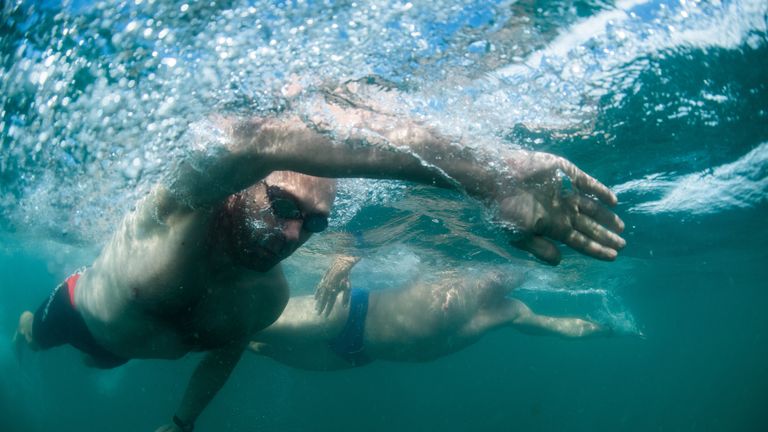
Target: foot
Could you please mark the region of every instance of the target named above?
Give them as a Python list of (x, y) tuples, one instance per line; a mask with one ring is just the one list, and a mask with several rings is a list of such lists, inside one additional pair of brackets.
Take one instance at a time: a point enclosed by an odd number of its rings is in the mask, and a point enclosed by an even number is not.
[[(24, 341), (31, 349), (36, 350), (37, 348), (33, 338), (33, 330), (34, 314), (29, 311), (25, 311), (20, 315), (19, 322), (17, 332), (16, 331), (17, 336), (14, 336), (14, 340), (18, 339)], [(19, 341), (14, 343), (20, 343)]]

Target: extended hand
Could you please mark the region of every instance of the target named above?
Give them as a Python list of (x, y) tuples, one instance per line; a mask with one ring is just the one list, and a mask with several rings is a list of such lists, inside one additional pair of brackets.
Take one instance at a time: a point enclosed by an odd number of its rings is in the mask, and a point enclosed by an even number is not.
[(566, 159), (548, 153), (521, 151), (514, 151), (507, 159), (511, 172), (506, 184), (497, 191), (498, 215), (513, 234), (512, 245), (528, 252), (550, 264), (558, 264), (561, 258), (559, 250), (550, 239), (560, 241), (582, 253), (603, 260), (612, 260), (616, 258), (618, 250), (624, 247), (626, 243), (618, 234), (624, 230), (624, 224), (619, 217), (602, 204), (613, 206), (618, 202), (616, 196), (604, 185), (582, 171)]
[(329, 315), (335, 303), (338, 294), (343, 292), (342, 305), (347, 306), (349, 302), (351, 285), (349, 279), (349, 274), (352, 268), (359, 259), (352, 257), (343, 256), (336, 258), (317, 286), (314, 295), (316, 303), (316, 309), (319, 314)]

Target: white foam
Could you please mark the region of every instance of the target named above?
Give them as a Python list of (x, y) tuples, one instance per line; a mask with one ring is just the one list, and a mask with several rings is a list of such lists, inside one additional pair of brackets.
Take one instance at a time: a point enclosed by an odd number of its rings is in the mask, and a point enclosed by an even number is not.
[(615, 186), (614, 190), (619, 194), (634, 193), (645, 195), (661, 195), (661, 198), (645, 201), (633, 206), (630, 211), (642, 213), (686, 212), (694, 214), (705, 214), (716, 213), (735, 208), (749, 208), (766, 202), (768, 195), (768, 143), (763, 143), (736, 161), (695, 173), (677, 176), (664, 173), (653, 174), (638, 180), (634, 180)]
[[(17, 189), (0, 196), (1, 215), (19, 227), (32, 228), (81, 241), (102, 242), (125, 211), (168, 171), (170, 162), (185, 154), (184, 132), (190, 123), (214, 111), (260, 112), (279, 108), (283, 102), (278, 92), (291, 74), (299, 75), (303, 84), (384, 71), (426, 90), (405, 103), (417, 115), (435, 115), (429, 121), (456, 135), (471, 137), (470, 145), (494, 147), (509, 144), (490, 139), (518, 124), (563, 128), (593, 122), (597, 97), (611, 91), (620, 99), (623, 90), (634, 84), (648, 56), (673, 48), (736, 47), (743, 43), (763, 44), (765, 39), (750, 37), (765, 31), (768, 2), (753, 0), (732, 1), (720, 6), (685, 1), (663, 10), (661, 2), (627, 0), (563, 29), (549, 44), (518, 63), (510, 64), (469, 85), (445, 88), (437, 73), (413, 76), (412, 59), (426, 57), (435, 64), (425, 69), (434, 72), (444, 58), (438, 54), (466, 46), (462, 34), (440, 42), (426, 39), (435, 18), (450, 23), (462, 8), (449, 1), (413, 2), (410, 8), (392, 7), (392, 1), (372, 0), (345, 5), (330, 11), (315, 2), (298, 2), (290, 12), (272, 2), (232, 1), (225, 5), (191, 4), (185, 11), (164, 2), (82, 4), (77, 11), (62, 9), (54, 26), (36, 42), (22, 40), (7, 68), (0, 71), (3, 100), (30, 100), (31, 111), (0, 125), (9, 145), (0, 156), (0, 170), (22, 178)], [(639, 19), (636, 11), (642, 7), (656, 8), (659, 21)], [(92, 41), (66, 50), (58, 47), (64, 38)], [(502, 22), (510, 3), (501, 1), (494, 10)], [(479, 30), (493, 37), (493, 25)], [(342, 213), (346, 220), (356, 212), (351, 208)], [(482, 64), (468, 74), (482, 74)], [(427, 89), (426, 81), (439, 83)], [(103, 29), (111, 29), (106, 40)]]
[[(630, 335), (634, 336), (642, 334), (633, 315), (625, 303), (614, 291), (616, 287), (611, 285), (610, 279), (602, 279), (607, 275), (591, 275), (582, 268), (573, 267), (564, 272), (538, 269), (529, 270), (523, 283), (516, 291), (521, 293), (525, 297), (531, 295), (538, 300), (544, 298), (555, 299), (566, 307), (568, 303), (575, 301), (580, 302), (584, 299), (588, 300), (589, 308), (586, 312), (588, 319), (610, 328), (618, 335)], [(623, 273), (630, 269), (622, 269)], [(535, 307), (535, 301), (530, 305)]]
[[(1, 113), (0, 132), (9, 144), (0, 157), (0, 171), (16, 179), (13, 192), (0, 196), (2, 216), (20, 228), (37, 229), (44, 235), (57, 234), (91, 242), (101, 242), (124, 212), (166, 174), (173, 161), (185, 154), (187, 143), (183, 138), (188, 125), (213, 112), (235, 112), (257, 115), (279, 109), (284, 102), (279, 90), (294, 73), (306, 87), (319, 82), (382, 72), (400, 76), (411, 72), (410, 57), (433, 53), (443, 41), (425, 39), (435, 17), (450, 22), (463, 14), (448, 1), (413, 3), (409, 8), (394, 7), (391, 0), (366, 0), (329, 7), (316, 2), (296, 2), (289, 10), (276, 2), (239, 0), (229, 2), (189, 4), (183, 9), (165, 2), (127, 2), (109, 0), (96, 4), (63, 5), (51, 27), (37, 26), (38, 38), (10, 41), (18, 46), (14, 56), (0, 71), (0, 99), (30, 101), (29, 112)], [(82, 44), (70, 47), (61, 40), (82, 40)], [(8, 7), (31, 12), (20, 2)], [(505, 5), (492, 5), (501, 12)]]
[(530, 128), (564, 129), (592, 124), (599, 99), (610, 92), (616, 102), (621, 100), (625, 90), (632, 89), (641, 73), (649, 68), (652, 60), (670, 53), (688, 49), (737, 48), (745, 43), (752, 46), (765, 44), (765, 38), (754, 35), (768, 32), (768, 2), (761, 0), (735, 1), (722, 5), (692, 1), (662, 2), (651, 0), (631, 0), (617, 3), (615, 8), (605, 10), (563, 29), (547, 46), (530, 54), (520, 61), (495, 70), (473, 85), (482, 93), (474, 104), (475, 111), (469, 110), (467, 119), (494, 130), (523, 123)]

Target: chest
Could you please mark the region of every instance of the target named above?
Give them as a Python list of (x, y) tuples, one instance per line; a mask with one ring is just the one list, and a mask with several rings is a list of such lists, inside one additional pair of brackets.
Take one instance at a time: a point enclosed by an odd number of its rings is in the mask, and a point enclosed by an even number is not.
[(234, 341), (248, 340), (254, 333), (267, 327), (279, 317), (287, 302), (289, 294), (288, 287), (281, 273), (271, 272), (267, 274), (250, 274), (211, 280), (207, 290), (177, 314), (166, 315), (164, 318), (191, 349), (210, 349)]

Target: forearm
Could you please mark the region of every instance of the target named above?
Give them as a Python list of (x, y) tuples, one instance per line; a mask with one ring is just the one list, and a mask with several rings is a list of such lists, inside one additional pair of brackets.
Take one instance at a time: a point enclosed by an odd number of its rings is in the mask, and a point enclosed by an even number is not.
[(270, 169), (296, 171), (323, 177), (359, 177), (400, 179), (449, 188), (459, 188), (476, 197), (491, 196), (496, 187), (495, 174), (490, 168), (491, 163), (465, 148), (459, 143), (409, 119), (374, 112), (358, 108), (340, 107), (329, 103), (307, 109), (314, 110), (305, 115), (289, 115), (258, 122), (242, 122), (233, 128), (234, 141), (243, 152), (250, 152), (252, 160), (265, 162)]
[[(443, 135), (405, 115), (397, 115), (376, 111), (361, 104), (340, 102), (327, 94), (309, 95), (292, 110), (276, 117), (220, 121), (205, 136), (210, 146), (195, 145), (195, 155), (181, 164), (169, 188), (178, 201), (190, 208), (211, 208), (233, 193), (251, 186), (273, 171), (284, 170), (331, 178), (358, 177), (398, 179), (460, 190), (494, 209), (494, 215), (514, 237), (512, 244), (552, 264), (560, 262), (560, 252), (551, 240), (561, 241), (581, 252), (600, 259), (613, 260), (626, 242), (618, 235), (623, 229), (623, 221), (600, 204), (616, 205), (616, 196), (606, 187), (563, 158), (545, 153), (511, 149), (504, 145), (473, 145), (460, 139)], [(572, 193), (564, 193), (565, 178), (573, 186)]]
[(241, 356), (244, 350), (244, 346), (238, 345), (220, 349), (207, 353), (194, 372), (179, 408), (176, 413), (177, 417), (186, 423), (194, 423), (200, 414), (226, 382)]

